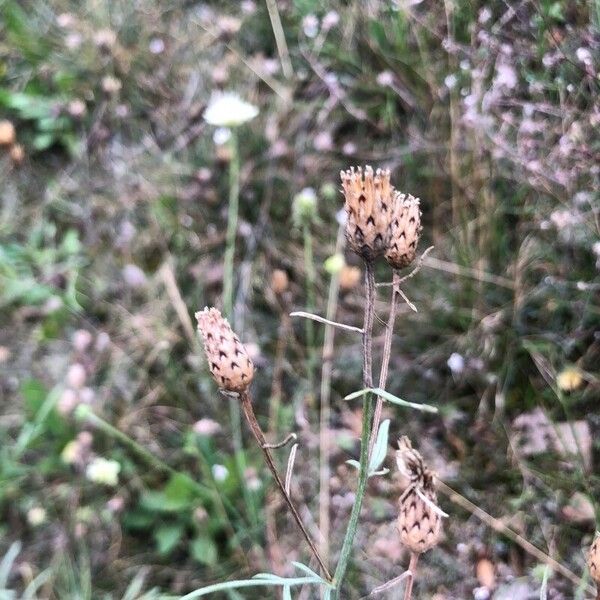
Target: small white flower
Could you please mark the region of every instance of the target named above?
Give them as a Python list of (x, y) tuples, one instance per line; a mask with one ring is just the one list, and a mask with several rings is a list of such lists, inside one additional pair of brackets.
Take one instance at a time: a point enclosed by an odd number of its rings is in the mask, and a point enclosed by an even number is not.
[(221, 482), (225, 481), (229, 474), (228, 469), (224, 465), (216, 464), (212, 466), (212, 474), (216, 481)]
[(118, 483), (118, 475), (122, 466), (117, 461), (105, 459), (101, 457), (97, 457), (87, 466), (86, 473), (86, 478), (92, 482), (115, 487)]
[(589, 49), (584, 47), (581, 47), (576, 50), (576, 55), (577, 59), (585, 65), (588, 66), (592, 65), (593, 60), (592, 55)]
[(255, 106), (241, 99), (238, 95), (229, 92), (214, 95), (205, 111), (204, 116), (205, 121), (212, 125), (220, 127), (234, 127), (239, 126), (255, 118), (259, 114), (259, 109)]
[(447, 361), (447, 364), (453, 374), (460, 374), (464, 370), (465, 366), (465, 361), (463, 357), (459, 353), (453, 352)]
[(221, 427), (218, 422), (208, 418), (204, 418), (194, 423), (193, 428), (194, 432), (199, 435), (210, 437), (214, 435), (220, 431)]
[(444, 82), (444, 83), (448, 89), (453, 89), (456, 85), (458, 82), (458, 77), (454, 74), (450, 74), (445, 77)]
[(377, 74), (376, 80), (377, 84), (383, 87), (388, 87), (393, 85), (394, 81), (394, 76), (392, 72), (388, 70), (385, 70)]
[(46, 518), (46, 513), (45, 509), (39, 506), (37, 506), (30, 509), (27, 514), (27, 519), (30, 525), (35, 526), (33, 527), (40, 525), (45, 522)]
[(319, 21), (315, 14), (308, 14), (303, 18), (302, 25), (303, 31), (305, 35), (309, 38), (314, 38), (317, 36), (319, 29)]

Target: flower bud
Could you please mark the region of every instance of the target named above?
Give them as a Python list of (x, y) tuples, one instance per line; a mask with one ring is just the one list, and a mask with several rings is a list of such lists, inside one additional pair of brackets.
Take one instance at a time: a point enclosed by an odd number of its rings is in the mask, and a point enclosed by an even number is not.
[(390, 171), (378, 169), (374, 174), (372, 167), (367, 166), (364, 171), (359, 167), (355, 172), (354, 168), (340, 172), (345, 200), (345, 207), (347, 215), (346, 235), (350, 248), (366, 260), (371, 261), (384, 254), (387, 246), (387, 239), (389, 235), (389, 224), (394, 196), (394, 189), (390, 183)]
[(416, 255), (416, 250), (422, 228), (420, 219), (421, 213), (419, 206), (419, 200), (411, 195), (397, 192), (394, 199), (392, 212), (389, 225), (388, 244), (385, 253), (385, 258), (393, 268), (400, 269), (409, 265), (414, 259)]
[(204, 342), (204, 347), (210, 370), (219, 387), (225, 390), (233, 392), (242, 392), (248, 388), (254, 375), (254, 366), (246, 349), (237, 336), (232, 330), (228, 322), (216, 308), (206, 308), (195, 315), (198, 322), (198, 329), (202, 335)]
[(400, 471), (411, 482), (400, 498), (400, 508), (398, 520), (398, 527), (402, 543), (414, 553), (423, 553), (437, 545), (441, 536), (441, 521), (443, 513), (436, 505), (437, 497), (434, 485), (434, 475), (426, 466), (419, 452), (413, 449), (410, 440), (405, 436), (399, 440), (399, 449), (396, 453), (397, 463)]

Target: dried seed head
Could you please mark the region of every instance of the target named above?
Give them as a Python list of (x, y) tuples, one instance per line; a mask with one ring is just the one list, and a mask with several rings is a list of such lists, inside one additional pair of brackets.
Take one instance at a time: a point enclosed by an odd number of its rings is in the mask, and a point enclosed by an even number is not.
[(388, 243), (385, 254), (386, 259), (393, 268), (399, 269), (408, 266), (415, 258), (417, 246), (422, 228), (420, 219), (421, 213), (418, 199), (409, 194), (397, 192), (395, 194), (389, 226)]
[(596, 535), (593, 543), (588, 553), (588, 559), (587, 557), (588, 567), (592, 578), (600, 587), (600, 535)]
[(358, 167), (355, 172), (354, 168), (340, 172), (345, 200), (345, 207), (347, 215), (346, 230), (346, 237), (351, 248), (368, 262), (384, 254), (387, 244), (389, 232), (389, 224), (392, 208), (394, 189), (390, 183), (390, 171), (378, 169), (374, 174), (372, 167), (367, 166), (364, 171), (364, 177), (362, 168)]
[(205, 351), (210, 370), (219, 387), (225, 390), (235, 392), (241, 392), (247, 389), (251, 382), (254, 374), (254, 366), (245, 348), (231, 328), (228, 322), (216, 308), (206, 308), (195, 315), (198, 322), (198, 329), (203, 336)]
[(408, 437), (404, 436), (399, 441), (399, 449), (396, 453), (398, 467), (402, 474), (411, 482), (400, 498), (400, 508), (398, 520), (398, 527), (402, 543), (413, 552), (422, 553), (437, 545), (441, 536), (441, 526), (442, 512), (436, 505), (437, 497), (434, 485), (434, 474), (426, 467), (420, 454), (413, 447)]

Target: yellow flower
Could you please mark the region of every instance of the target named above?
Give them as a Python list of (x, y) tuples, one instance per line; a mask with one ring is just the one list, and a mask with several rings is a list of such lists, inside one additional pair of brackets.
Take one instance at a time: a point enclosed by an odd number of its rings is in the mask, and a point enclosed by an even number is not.
[(559, 389), (565, 392), (570, 392), (576, 390), (582, 385), (583, 379), (579, 370), (575, 367), (567, 367), (557, 375), (556, 383)]

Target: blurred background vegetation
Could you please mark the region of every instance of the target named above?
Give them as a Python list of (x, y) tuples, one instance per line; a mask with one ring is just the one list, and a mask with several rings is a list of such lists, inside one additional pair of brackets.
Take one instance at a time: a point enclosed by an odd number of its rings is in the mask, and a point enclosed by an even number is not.
[[(289, 559), (302, 560), (304, 550), (274, 494), (258, 453), (246, 442), (246, 468), (240, 471), (232, 443), (228, 404), (216, 391), (201, 356), (192, 318), (194, 311), (221, 302), (230, 152), (224, 133), (205, 123), (202, 114), (215, 90), (232, 91), (261, 109), (257, 118), (239, 129), (241, 191), (235, 274), (235, 325), (260, 368), (255, 380), (256, 412), (275, 440), (294, 430), (300, 437), (294, 491), (317, 520), (319, 491), (319, 397), (331, 397), (329, 432), (331, 508), (330, 556), (335, 559), (353, 498), (355, 475), (344, 462), (357, 456), (358, 406), (341, 398), (360, 387), (360, 341), (350, 333), (336, 333), (334, 352), (323, 357), (323, 328), (288, 318), (291, 310), (334, 308), (336, 320), (360, 326), (363, 294), (356, 257), (328, 260), (343, 249), (336, 216), (342, 205), (338, 172), (354, 164), (390, 167), (395, 187), (421, 197), (424, 227), (421, 249), (434, 245), (419, 274), (403, 286), (418, 312), (402, 305), (397, 323), (388, 389), (404, 399), (438, 405), (439, 416), (390, 410), (390, 475), (370, 485), (347, 588), (350, 599), (403, 572), (407, 562), (395, 529), (399, 488), (391, 456), (396, 437), (408, 433), (441, 479), (586, 580), (584, 553), (596, 527), (600, 438), (600, 107), (599, 0), (497, 0), (239, 1), (63, 0), (0, 0), (0, 542), (2, 598), (136, 598), (183, 594), (205, 584), (267, 570), (289, 575)], [(440, 505), (451, 514), (441, 546), (424, 557), (418, 598), (530, 598), (545, 586), (549, 598), (585, 598), (584, 587), (547, 570), (512, 542), (442, 496)], [(300, 193), (317, 198), (310, 220), (291, 219)], [(378, 289), (378, 316), (385, 321), (389, 288)], [(376, 322), (375, 355), (381, 352), (383, 326)], [(321, 388), (321, 366), (332, 371)]]

